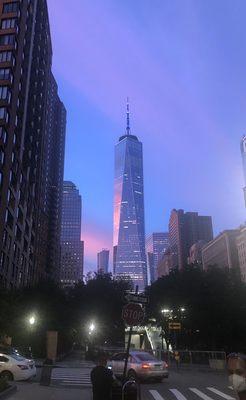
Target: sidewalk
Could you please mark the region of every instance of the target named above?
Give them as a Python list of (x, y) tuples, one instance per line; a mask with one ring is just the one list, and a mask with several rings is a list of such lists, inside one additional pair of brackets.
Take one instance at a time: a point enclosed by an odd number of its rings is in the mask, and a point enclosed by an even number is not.
[(32, 399), (39, 400), (58, 400), (56, 399), (63, 400), (92, 400), (92, 393), (91, 389), (72, 389), (48, 387), (41, 386), (37, 383), (28, 384), (26, 383), (17, 383), (17, 392), (8, 398), (11, 400), (34, 400)]

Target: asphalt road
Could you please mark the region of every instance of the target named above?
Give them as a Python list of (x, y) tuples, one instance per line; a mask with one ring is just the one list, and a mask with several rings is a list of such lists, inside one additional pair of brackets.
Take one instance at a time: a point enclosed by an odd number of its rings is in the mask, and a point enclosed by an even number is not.
[[(233, 400), (238, 397), (229, 386), (228, 379), (225, 373), (211, 372), (213, 371), (185, 370), (181, 369), (181, 371), (171, 370), (169, 378), (160, 383), (150, 382), (141, 384), (141, 400)], [(41, 370), (39, 367), (37, 376), (34, 380), (18, 384), (18, 392), (13, 398), (13, 400), (27, 400), (35, 398), (37, 400), (45, 398), (47, 400), (75, 400), (83, 398), (83, 400), (92, 400), (92, 394), (90, 380), (90, 372), (93, 367), (93, 363), (84, 361), (79, 357), (72, 356), (59, 364), (52, 370), (51, 387), (44, 387), (39, 385)]]
[(172, 371), (171, 370), (169, 378), (163, 381), (163, 383), (146, 383), (141, 385), (142, 395), (142, 400), (218, 400), (233, 400), (236, 396), (232, 389), (229, 386), (228, 380), (226, 375), (221, 373), (205, 372), (201, 372), (193, 370), (187, 371), (181, 370), (180, 372)]

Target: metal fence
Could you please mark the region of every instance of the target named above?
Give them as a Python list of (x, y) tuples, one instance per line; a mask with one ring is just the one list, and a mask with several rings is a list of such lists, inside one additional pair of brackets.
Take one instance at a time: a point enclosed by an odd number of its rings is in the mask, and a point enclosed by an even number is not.
[[(206, 368), (218, 370), (223, 370), (226, 366), (226, 353), (222, 351), (200, 351), (178, 350), (174, 350), (178, 352), (179, 358), (178, 367), (182, 368)], [(154, 355), (157, 359), (165, 361), (168, 363), (170, 367), (177, 367), (177, 361), (175, 358), (175, 351), (165, 351), (159, 349), (155, 350), (144, 350)], [(97, 349), (98, 352), (102, 351), (106, 352), (109, 358), (116, 353), (125, 351), (125, 348), (110, 348), (102, 347)], [(138, 350), (134, 348), (134, 351)], [(139, 350), (143, 352), (143, 349)]]

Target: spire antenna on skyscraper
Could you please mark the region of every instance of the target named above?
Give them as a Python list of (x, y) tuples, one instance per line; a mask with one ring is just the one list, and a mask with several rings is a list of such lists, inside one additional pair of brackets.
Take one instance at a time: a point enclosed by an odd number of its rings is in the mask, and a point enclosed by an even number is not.
[(127, 97), (127, 124), (126, 131), (127, 135), (130, 135), (130, 118), (129, 103), (129, 97)]

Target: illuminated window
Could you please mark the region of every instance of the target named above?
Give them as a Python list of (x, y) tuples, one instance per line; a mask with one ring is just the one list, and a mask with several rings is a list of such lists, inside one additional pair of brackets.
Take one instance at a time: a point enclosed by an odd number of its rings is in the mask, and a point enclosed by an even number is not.
[(14, 2), (10, 3), (5, 3), (3, 6), (3, 11), (4, 15), (6, 13), (10, 13), (17, 12), (18, 10), (18, 2)]
[(2, 20), (1, 29), (8, 29), (15, 28), (17, 24), (17, 19), (15, 18), (9, 18), (11, 19), (6, 19)]

